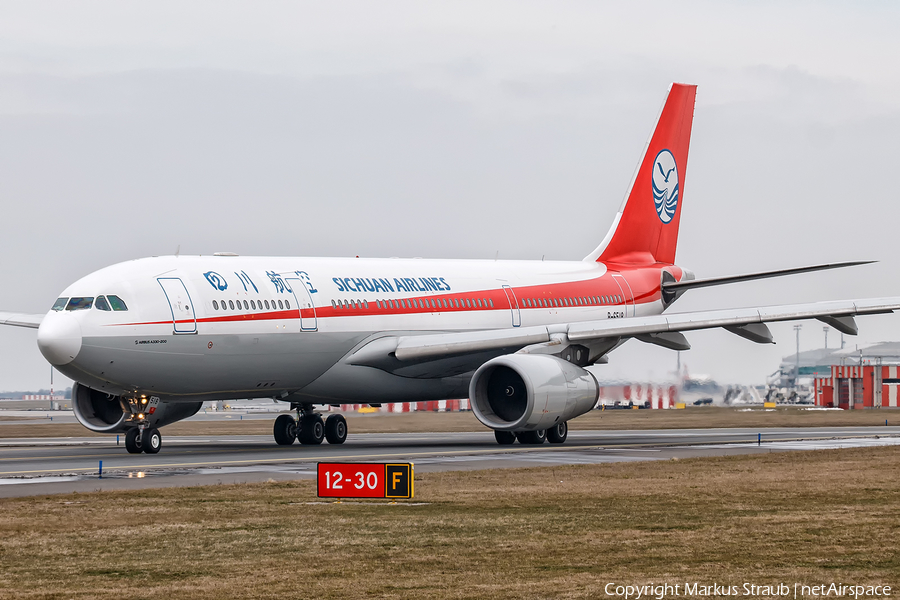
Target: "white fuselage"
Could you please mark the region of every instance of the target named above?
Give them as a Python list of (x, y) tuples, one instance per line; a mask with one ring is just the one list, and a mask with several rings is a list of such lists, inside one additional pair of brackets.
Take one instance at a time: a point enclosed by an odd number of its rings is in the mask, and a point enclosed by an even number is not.
[[(43, 354), (63, 373), (86, 386), (116, 395), (151, 394), (172, 400), (204, 400), (250, 397), (287, 397), (317, 402), (419, 400), (465, 396), (467, 373), (453, 377), (399, 376), (368, 367), (350, 367), (341, 360), (356, 348), (380, 336), (523, 327), (656, 314), (664, 310), (660, 295), (660, 265), (612, 269), (598, 262), (571, 262), (207, 256), (152, 257), (118, 264), (88, 275), (65, 289), (55, 310), (48, 312), (37, 337)], [(117, 296), (128, 310), (101, 310), (100, 297)]]

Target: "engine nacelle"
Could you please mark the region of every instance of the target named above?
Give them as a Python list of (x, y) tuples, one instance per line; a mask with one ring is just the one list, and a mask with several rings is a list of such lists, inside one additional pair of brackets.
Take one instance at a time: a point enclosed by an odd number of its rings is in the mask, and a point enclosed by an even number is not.
[[(127, 403), (123, 403), (119, 396), (115, 396), (75, 383), (72, 390), (73, 413), (81, 424), (92, 431), (100, 433), (121, 433), (134, 426), (131, 412), (126, 410)], [(202, 402), (169, 402), (159, 402), (152, 415), (147, 415), (146, 421), (150, 426), (158, 428), (192, 416), (198, 412), (202, 406)]]
[(557, 357), (546, 355), (512, 354), (498, 357), (486, 362), (476, 371), (470, 383), (469, 394), (472, 409), (479, 421), (495, 430), (521, 431), (547, 429), (558, 423), (576, 417), (593, 409), (599, 397), (599, 385), (591, 372)]

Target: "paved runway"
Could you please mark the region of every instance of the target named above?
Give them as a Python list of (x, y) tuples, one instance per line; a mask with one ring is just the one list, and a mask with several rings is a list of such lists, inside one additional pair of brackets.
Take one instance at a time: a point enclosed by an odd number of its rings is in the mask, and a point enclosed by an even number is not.
[[(603, 431), (573, 431), (564, 445), (522, 446), (498, 446), (491, 432), (465, 433), (351, 434), (344, 445), (300, 446), (277, 447), (270, 436), (164, 437), (162, 452), (156, 455), (130, 455), (124, 449), (124, 437), (117, 448), (116, 437), (0, 439), (0, 497), (22, 496), (81, 491), (193, 485), (313, 477), (317, 461), (414, 462), (418, 472), (599, 463), (811, 449), (900, 444), (900, 427), (845, 427), (833, 428), (707, 429)], [(103, 478), (98, 477), (99, 461), (103, 461)]]

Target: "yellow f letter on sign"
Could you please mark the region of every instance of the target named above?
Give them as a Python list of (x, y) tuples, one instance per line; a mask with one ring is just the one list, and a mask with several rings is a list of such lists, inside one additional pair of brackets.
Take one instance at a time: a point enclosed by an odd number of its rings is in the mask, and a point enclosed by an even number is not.
[(412, 464), (407, 463), (401, 464), (385, 464), (385, 498), (413, 498), (413, 471)]

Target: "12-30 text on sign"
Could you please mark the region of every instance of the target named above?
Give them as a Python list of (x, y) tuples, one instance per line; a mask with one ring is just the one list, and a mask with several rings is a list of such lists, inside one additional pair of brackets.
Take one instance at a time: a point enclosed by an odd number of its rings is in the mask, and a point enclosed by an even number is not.
[(317, 488), (319, 497), (346, 498), (413, 498), (413, 465), (409, 463), (317, 463)]

